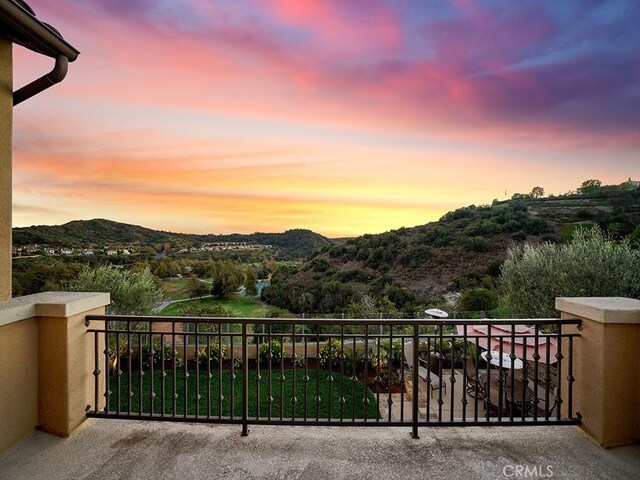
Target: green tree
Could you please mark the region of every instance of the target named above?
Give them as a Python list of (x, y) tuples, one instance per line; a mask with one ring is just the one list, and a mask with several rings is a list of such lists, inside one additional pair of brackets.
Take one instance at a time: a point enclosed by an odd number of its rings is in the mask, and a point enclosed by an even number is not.
[(245, 273), (244, 281), (245, 291), (247, 296), (257, 296), (257, 277), (256, 272), (253, 267), (249, 266)]
[(187, 282), (187, 289), (188, 293), (191, 298), (203, 296), (207, 294), (209, 289), (208, 285), (204, 283), (199, 279), (197, 275), (191, 275)]
[(217, 298), (226, 298), (235, 292), (242, 284), (244, 279), (244, 275), (241, 269), (231, 261), (219, 261), (216, 262), (212, 278), (211, 294)]
[(578, 192), (585, 195), (590, 194), (597, 193), (600, 189), (602, 185), (602, 181), (595, 179), (590, 179), (585, 181), (584, 181), (578, 189)]
[(107, 314), (136, 315), (147, 315), (153, 313), (155, 307), (162, 297), (162, 292), (157, 288), (153, 276), (148, 268), (138, 272), (117, 269), (112, 266), (101, 266), (95, 269), (85, 267), (79, 274), (77, 280), (69, 285), (69, 290), (79, 292), (109, 292), (111, 297), (111, 303), (106, 308)]
[(548, 317), (556, 317), (555, 298), (559, 296), (623, 296), (635, 298), (640, 297), (640, 251), (634, 250), (627, 241), (616, 242), (605, 236), (600, 228), (594, 227), (587, 229), (576, 229), (572, 243), (561, 245), (549, 244), (539, 245), (526, 244), (522, 247), (515, 247), (509, 250), (502, 268), (501, 281), (505, 294), (506, 305), (515, 316), (523, 318)]
[(540, 198), (544, 196), (544, 189), (541, 187), (537, 186), (533, 188), (530, 194), (531, 197), (534, 198)]

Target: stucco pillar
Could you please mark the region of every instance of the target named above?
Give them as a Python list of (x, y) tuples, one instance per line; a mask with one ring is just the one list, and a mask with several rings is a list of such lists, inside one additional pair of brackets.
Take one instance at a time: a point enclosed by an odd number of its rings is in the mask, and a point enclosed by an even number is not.
[(13, 107), (12, 70), (12, 43), (0, 38), (0, 301), (6, 300), (11, 297), (11, 259), (12, 245), (11, 241), (12, 213), (12, 111)]
[(581, 337), (574, 342), (573, 374), (575, 378), (573, 403), (575, 412), (579, 412), (582, 417), (582, 428), (602, 446), (606, 448), (632, 444), (640, 440), (640, 300), (612, 297), (594, 297), (590, 298), (556, 298), (556, 309), (560, 311), (562, 318), (581, 318), (583, 322), (579, 332)]
[[(95, 359), (94, 336), (88, 333), (84, 322), (86, 315), (104, 313), (104, 308), (110, 301), (108, 293), (86, 293), (46, 292), (11, 299), (0, 303), (0, 454), (30, 433), (38, 426), (42, 429), (59, 435), (68, 436), (86, 419), (85, 412), (86, 405), (95, 403), (94, 389), (95, 379), (93, 375)], [(104, 355), (99, 357), (99, 368), (104, 372)], [(92, 322), (91, 327), (101, 328), (100, 322)], [(100, 397), (98, 401), (104, 403), (104, 397)]]
[[(94, 335), (87, 332), (85, 321), (87, 315), (99, 315), (105, 313), (105, 307), (109, 302), (109, 294), (69, 294), (60, 292), (60, 294), (70, 296), (74, 305), (71, 309), (62, 297), (48, 305), (39, 305), (38, 326), (38, 411), (39, 425), (42, 430), (62, 436), (70, 436), (86, 419), (86, 406), (95, 404), (95, 348)], [(105, 372), (104, 338), (98, 346), (98, 370)], [(104, 322), (93, 322), (90, 327), (100, 329), (104, 327)], [(104, 396), (99, 395), (97, 409), (104, 407)]]

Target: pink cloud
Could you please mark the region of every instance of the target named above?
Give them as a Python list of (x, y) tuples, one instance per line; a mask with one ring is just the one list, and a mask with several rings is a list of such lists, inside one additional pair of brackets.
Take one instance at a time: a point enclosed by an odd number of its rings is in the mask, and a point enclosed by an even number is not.
[(365, 50), (369, 52), (373, 49), (380, 48), (389, 50), (400, 46), (403, 40), (401, 24), (396, 12), (383, 3), (376, 1), (363, 2), (359, 1), (323, 0), (267, 0), (266, 4), (268, 8), (268, 13), (274, 16), (279, 23), (291, 27), (297, 28), (310, 33), (317, 37), (320, 42), (327, 42), (334, 47), (338, 46), (343, 53), (353, 53)]

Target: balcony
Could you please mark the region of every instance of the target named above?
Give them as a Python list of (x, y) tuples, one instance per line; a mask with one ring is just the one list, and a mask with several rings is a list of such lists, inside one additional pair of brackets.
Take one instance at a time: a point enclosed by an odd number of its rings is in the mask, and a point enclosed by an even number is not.
[[(104, 316), (105, 294), (72, 294), (56, 292), (15, 299), (0, 304), (0, 379), (2, 383), (1, 412), (11, 412), (0, 419), (3, 435), (0, 471), (13, 477), (82, 478), (105, 474), (112, 477), (186, 474), (191, 476), (306, 477), (417, 475), (492, 478), (517, 475), (515, 468), (551, 468), (559, 478), (592, 478), (591, 472), (605, 471), (612, 478), (634, 478), (640, 470), (639, 363), (637, 352), (640, 301), (625, 299), (557, 299), (562, 319), (546, 320), (432, 322), (421, 320), (200, 319)], [(273, 345), (274, 340), (286, 345), (285, 362), (267, 351), (260, 362), (260, 345)], [(496, 352), (497, 365), (482, 363), (478, 351)], [(299, 371), (303, 380), (289, 393), (287, 385)], [(226, 347), (226, 355), (212, 353), (213, 341)], [(514, 324), (527, 324), (534, 334), (519, 332)], [(479, 370), (489, 366), (485, 375), (470, 370), (469, 358)], [(596, 443), (608, 447), (637, 444), (616, 450), (601, 450)], [(360, 368), (347, 366), (356, 356), (363, 360)], [(478, 324), (487, 327), (485, 334), (470, 333)], [(511, 327), (511, 332), (492, 330), (499, 325)], [(435, 389), (430, 372), (443, 384)], [(317, 394), (324, 381), (329, 393)], [(528, 390), (538, 399), (527, 404)], [(446, 352), (446, 343), (461, 346)], [(468, 382), (473, 373), (480, 382)], [(400, 390), (384, 387), (396, 383)]]
[[(405, 428), (253, 426), (249, 436), (241, 437), (237, 426), (160, 422), (94, 420), (71, 437), (64, 439), (42, 432), (35, 432), (0, 458), (0, 476), (4, 479), (54, 480), (58, 479), (119, 478), (206, 478), (237, 479), (271, 478), (332, 479), (336, 478), (475, 479), (524, 478), (525, 468), (530, 470), (527, 478), (590, 479), (636, 479), (640, 470), (640, 445), (612, 449), (601, 449), (576, 427), (515, 427), (505, 428), (471, 427), (465, 428), (449, 427), (422, 429), (420, 441), (412, 439)], [(520, 468), (520, 476), (516, 478), (516, 468)]]

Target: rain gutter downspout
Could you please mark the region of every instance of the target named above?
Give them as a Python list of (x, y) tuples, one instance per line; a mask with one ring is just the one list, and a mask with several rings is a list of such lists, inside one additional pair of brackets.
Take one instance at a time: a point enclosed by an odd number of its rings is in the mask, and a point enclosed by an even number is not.
[(22, 87), (13, 93), (13, 107), (24, 101), (40, 93), (46, 89), (60, 82), (66, 77), (68, 70), (68, 58), (63, 55), (59, 55), (56, 59), (53, 69), (47, 74)]

